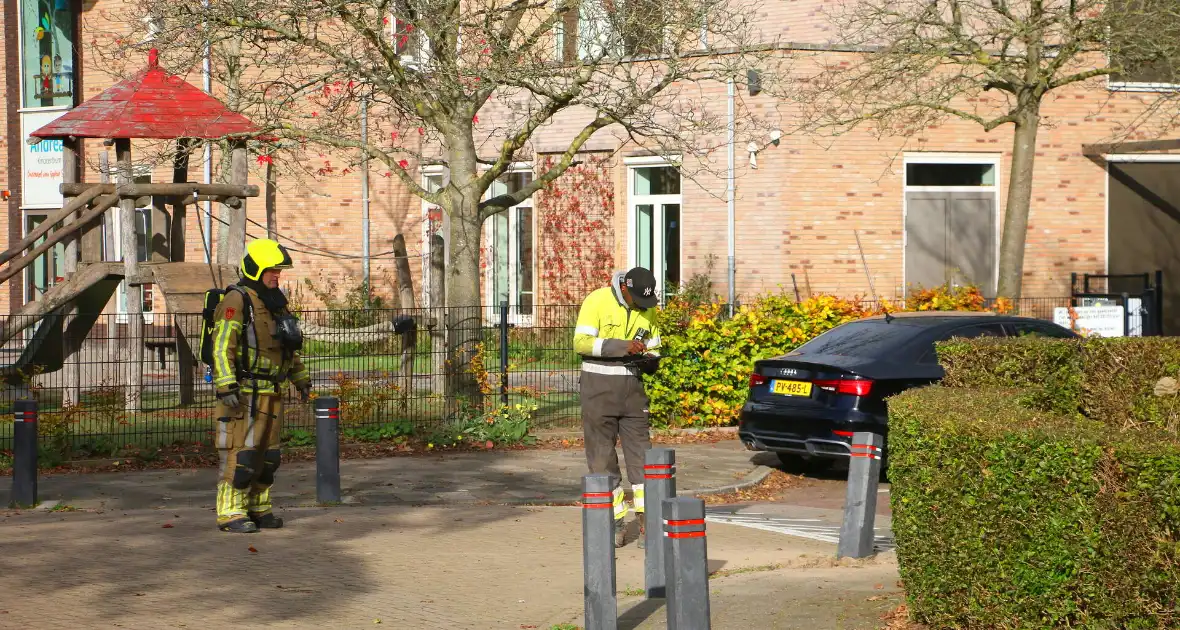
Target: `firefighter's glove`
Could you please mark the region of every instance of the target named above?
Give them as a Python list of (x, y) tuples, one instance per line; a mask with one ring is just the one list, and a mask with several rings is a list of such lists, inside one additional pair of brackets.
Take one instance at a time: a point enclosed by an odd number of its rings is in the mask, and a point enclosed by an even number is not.
[(241, 404), (237, 392), (229, 392), (220, 396), (220, 402), (227, 407), (232, 408), (237, 408)]
[(310, 400), (311, 388), (311, 382), (306, 382), (297, 386), (297, 389), (300, 395), (300, 401), (305, 403)]

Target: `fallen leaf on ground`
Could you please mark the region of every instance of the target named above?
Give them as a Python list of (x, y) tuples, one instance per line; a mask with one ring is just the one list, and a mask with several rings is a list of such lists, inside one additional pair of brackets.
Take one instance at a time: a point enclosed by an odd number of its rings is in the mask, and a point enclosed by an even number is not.
[(888, 599), (888, 596), (878, 595), (867, 598), (866, 602), (867, 601), (880, 601)]
[(772, 501), (776, 499), (786, 490), (802, 486), (808, 481), (804, 476), (792, 475), (776, 469), (771, 472), (762, 482), (747, 488), (727, 493), (706, 495), (702, 497), (705, 503), (711, 505), (766, 501)]
[(333, 522), (338, 523), (343, 523), (343, 520), (338, 518), (333, 520), (335, 521)]
[(162, 525), (162, 528), (172, 528), (175, 526), (171, 523), (166, 523)]
[(257, 553), (258, 551), (255, 547), (251, 546), (247, 549), (252, 553)]

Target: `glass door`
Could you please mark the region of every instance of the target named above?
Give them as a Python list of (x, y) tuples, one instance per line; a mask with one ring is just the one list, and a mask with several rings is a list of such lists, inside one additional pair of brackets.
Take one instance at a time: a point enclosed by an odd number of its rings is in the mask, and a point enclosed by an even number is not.
[(681, 266), (682, 212), (680, 174), (677, 168), (669, 166), (642, 166), (631, 168), (630, 205), (631, 210), (629, 223), (631, 240), (630, 265), (648, 268), (656, 277), (659, 291), (664, 301), (676, 293), (682, 280)]

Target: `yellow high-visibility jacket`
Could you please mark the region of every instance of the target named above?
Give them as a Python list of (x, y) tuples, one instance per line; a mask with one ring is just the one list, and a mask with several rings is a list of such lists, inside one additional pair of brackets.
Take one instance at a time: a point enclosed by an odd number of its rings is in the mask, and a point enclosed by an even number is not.
[(657, 356), (660, 345), (660, 332), (656, 324), (656, 308), (642, 310), (628, 308), (623, 299), (620, 287), (623, 273), (615, 273), (611, 286), (595, 290), (584, 300), (579, 313), (574, 336), (574, 350), (583, 357), (582, 371), (607, 375), (635, 375), (634, 368), (625, 364), (639, 357), (626, 355), (630, 343), (642, 329), (646, 331), (645, 344), (648, 356)]

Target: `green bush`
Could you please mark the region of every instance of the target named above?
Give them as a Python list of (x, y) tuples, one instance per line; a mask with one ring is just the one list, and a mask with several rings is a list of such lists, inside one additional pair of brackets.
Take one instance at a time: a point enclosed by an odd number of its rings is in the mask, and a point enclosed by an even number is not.
[(730, 424), (736, 420), (747, 395), (749, 377), (755, 361), (784, 354), (837, 325), (862, 317), (868, 313), (859, 304), (828, 296), (818, 297), (799, 303), (784, 295), (767, 295), (743, 307), (728, 319), (722, 305), (716, 302), (693, 306), (676, 301), (661, 311), (658, 323), (661, 331), (663, 360), (657, 373), (645, 377), (654, 426), (713, 426)]
[(935, 344), (939, 360), (945, 372), (942, 384), (948, 387), (977, 389), (998, 387), (1020, 389), (1022, 401), (1034, 408), (1070, 415), (1078, 413), (1081, 404), (1082, 384), (1082, 360), (1079, 341), (1029, 337), (1017, 339), (980, 338), (972, 339), (955, 339)]
[(1033, 408), (1069, 414), (1079, 413), (1117, 427), (1156, 426), (1174, 431), (1180, 427), (1180, 394), (1155, 391), (1164, 377), (1180, 380), (1180, 339), (1164, 337), (1142, 338), (1094, 338), (1076, 341), (1033, 338), (1009, 340), (984, 338), (942, 342), (937, 345), (940, 361), (946, 370), (942, 385), (958, 388), (1014, 387), (1021, 390), (1021, 400)]
[(907, 392), (890, 400), (889, 439), (893, 521), (900, 570), (913, 618), (936, 627), (995, 628), (1041, 627), (1164, 628), (1180, 625), (1180, 440), (1160, 430), (1123, 432), (1103, 423), (1022, 406), (1015, 390), (966, 390), (937, 386)]

